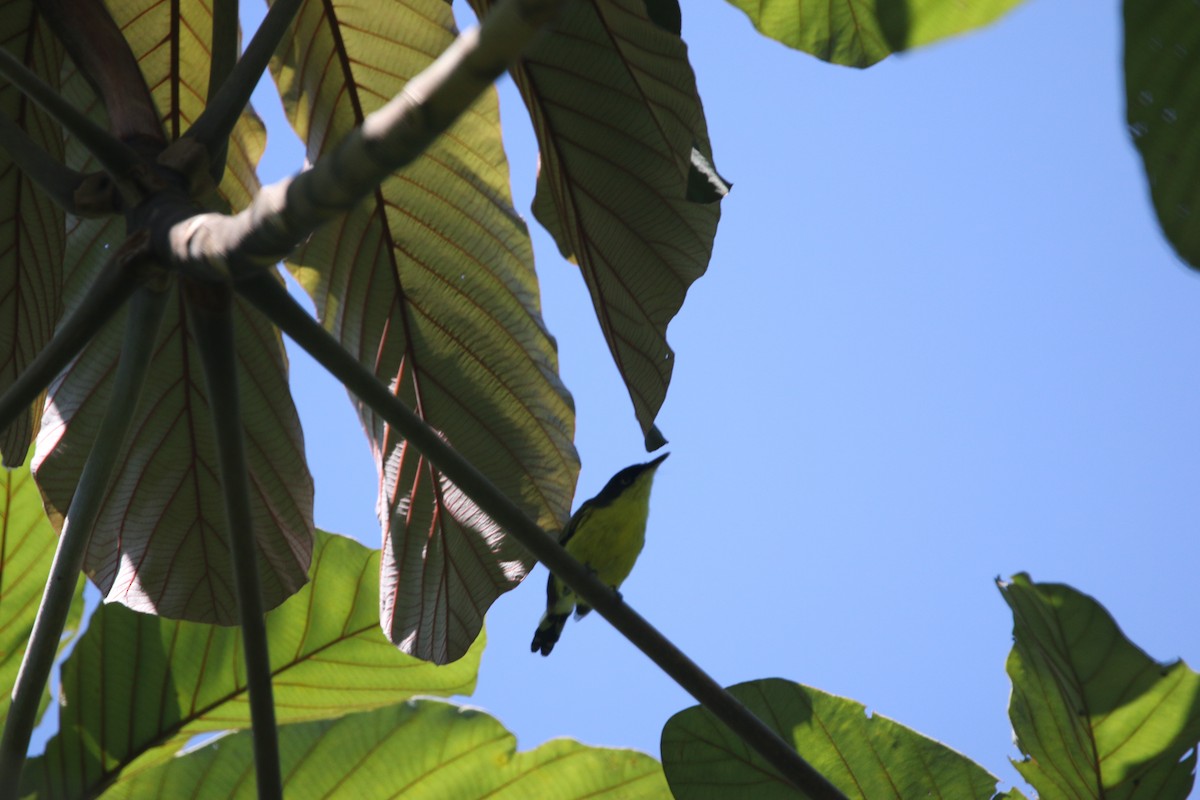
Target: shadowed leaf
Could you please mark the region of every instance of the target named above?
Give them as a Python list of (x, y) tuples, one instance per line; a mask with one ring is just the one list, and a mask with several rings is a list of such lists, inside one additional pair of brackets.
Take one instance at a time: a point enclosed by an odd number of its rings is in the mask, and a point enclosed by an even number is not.
[(1124, 58), (1128, 125), (1132, 139), (1142, 157), (1153, 202), (1161, 228), (1179, 256), (1196, 269), (1200, 269), (1200, 161), (1200, 148), (1196, 144), (1200, 131), (1200, 29), (1197, 5), (1189, 0), (1126, 0), (1124, 4)]
[(806, 3), (783, 0), (728, 0), (746, 13), (760, 33), (834, 64), (866, 68), (894, 53), (921, 46), (989, 24), (1019, 4), (1022, 0), (857, 0), (833, 0), (827, 3)]
[[(688, 287), (707, 269), (720, 212), (719, 203), (730, 187), (715, 171), (704, 116), (685, 46), (678, 35), (679, 8), (675, 0), (598, 0), (565, 5), (560, 18), (529, 50), (512, 72), (530, 113), (542, 153), (533, 213), (554, 237), (562, 254), (577, 263), (590, 292), (602, 332), (629, 392), (650, 451), (665, 442), (652, 425), (666, 394), (675, 359), (666, 339), (666, 328), (682, 305)], [(478, 14), (492, 6), (488, 0), (471, 0)]]
[[(995, 794), (997, 780), (978, 765), (948, 747), (880, 715), (867, 716), (864, 705), (781, 679), (765, 679), (732, 686), (729, 691), (795, 747), (799, 754), (850, 798), (906, 800), (927, 797), (991, 799)], [(705, 709), (698, 705), (675, 714), (667, 723), (662, 734), (663, 766), (676, 800), (716, 799), (734, 797), (748, 799), (806, 797), (778, 776), (762, 758)]]
[[(108, 600), (171, 617), (231, 624), (237, 619), (212, 430), (201, 367), (177, 290), (173, 287), (159, 340), (137, 416), (85, 557), (85, 570)], [(311, 553), (312, 483), (305, 464), (300, 424), (291, 401), (282, 343), (275, 329), (240, 301), (235, 308), (241, 399), (264, 600), (272, 608), (303, 585)], [(56, 525), (67, 510), (110, 392), (126, 314), (122, 310), (50, 388), (39, 434), (35, 473)], [(113, 17), (129, 39), (170, 138), (183, 131), (202, 110), (208, 79), (207, 43), (193, 37), (211, 29), (211, 13), (202, 3), (170, 4), (139, 2), (112, 4)], [(64, 296), (68, 309), (76, 304), (124, 233), (122, 220), (69, 220)], [(235, 128), (220, 196), (208, 198), (214, 206), (242, 208), (259, 185), (253, 171), (265, 141), (259, 121), (250, 113)], [(103, 109), (77, 71), (64, 76), (64, 96), (102, 122)], [(68, 164), (85, 172), (95, 167), (74, 140), (67, 141)]]
[[(422, 158), (393, 177), (349, 215), (319, 230), (288, 263), (315, 301), (318, 317), (341, 343), (544, 528), (558, 529), (567, 517), (579, 463), (572, 442), (574, 422), (572, 402), (558, 378), (555, 343), (543, 325), (527, 229), (511, 206), (495, 93), (489, 90)], [(378, 416), (357, 405), (381, 475), (379, 511), (383, 528), (381, 620), (387, 634), (407, 652), (441, 663), (459, 657), (474, 639), (494, 598), (518, 584), (533, 563), (528, 553), (487, 519)], [(395, 95), (454, 39), (452, 10), (441, 0), (410, 0), (406, 2), (305, 3), (294, 35), (273, 67), (289, 116), (313, 160), (334, 146), (368, 114)]]
[[(281, 764), (288, 800), (334, 797), (382, 797), (517, 800), (548, 797), (557, 800), (669, 800), (670, 796), (658, 762), (637, 751), (595, 748), (564, 739), (553, 740), (532, 751), (517, 753), (515, 738), (494, 719), (480, 711), (437, 702), (413, 701), (404, 704), (330, 721), (283, 727), (280, 731)], [(109, 793), (104, 798), (172, 798), (184, 796), (201, 783), (213, 796), (254, 799), (252, 744), (248, 733), (218, 740)]]
[[(250, 727), (239, 630), (137, 614), (116, 604), (100, 608), (65, 665), (62, 683), (66, 703), (62, 710), (61, 732), (48, 743), (46, 754), (30, 762), (25, 785), (44, 799), (94, 797), (121, 773), (117, 786), (123, 786), (145, 770), (168, 759), (195, 734)], [(285, 604), (266, 615), (277, 720), (282, 724), (333, 717), (388, 705), (415, 694), (468, 694), (473, 690), (483, 643), (482, 637), (463, 660), (439, 668), (397, 652), (378, 631), (376, 572), (380, 555), (344, 537), (318, 532), (311, 581)]]
[[(66, 234), (63, 211), (19, 171), (5, 148), (0, 147), (0, 393), (4, 392), (51, 338), (62, 311), (62, 266)], [(3, 23), (0, 27), (0, 44), (52, 86), (58, 85), (63, 50), (30, 0), (7, 0), (2, 4)], [(18, 125), (53, 158), (63, 161), (63, 136), (61, 127), (6, 81), (0, 82), (0, 112)], [(37, 402), (0, 433), (0, 452), (9, 466), (19, 466), (25, 457), (40, 419), (41, 401)]]
[(1009, 707), (1017, 744), (1027, 758), (1014, 764), (1043, 798), (1167, 799), (1188, 797), (1193, 783), (1200, 729), (1200, 677), (1181, 661), (1163, 665), (1151, 659), (1125, 637), (1105, 609), (1093, 599), (1061, 584), (1035, 584), (1023, 573), (999, 588), (1013, 612), (1015, 643), (1006, 667), (1014, 685)]

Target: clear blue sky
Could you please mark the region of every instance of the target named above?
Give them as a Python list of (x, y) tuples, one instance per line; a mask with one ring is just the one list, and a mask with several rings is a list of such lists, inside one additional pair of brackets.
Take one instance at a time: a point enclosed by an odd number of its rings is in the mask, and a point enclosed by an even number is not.
[[(623, 596), (724, 684), (777, 675), (849, 697), (961, 751), (1007, 781), (1015, 781), (1005, 668), (1012, 621), (992, 579), (1027, 570), (1037, 580), (1066, 582), (1102, 600), (1131, 638), (1156, 658), (1199, 662), (1200, 556), (1200, 284), (1162, 241), (1124, 119), (1119, 4), (1078, 0), (1032, 0), (992, 28), (856, 71), (827, 65), (760, 37), (740, 12), (722, 2), (684, 3), (684, 30), (706, 108), (717, 166), (732, 182), (708, 275), (696, 283), (668, 335), (678, 362), (660, 424), (672, 451), (655, 485), (647, 547)], [(692, 702), (597, 616), (569, 626), (550, 659), (529, 654), (529, 641), (543, 605), (545, 573), (540, 567), (520, 589), (500, 599), (488, 616), (489, 642), (474, 703), (497, 715), (527, 749), (557, 735), (655, 753), (665, 719)], [(533, 223), (546, 320), (559, 342), (563, 378), (576, 399), (583, 471), (576, 503), (594, 494), (615, 470), (646, 458), (631, 407), (597, 329), (583, 282)], [(290, 347), (321, 526), (378, 546), (375, 466), (344, 392)], [(528, 216), (537, 154), (524, 110), (507, 77), (500, 87), (517, 208)], [(273, 133), (262, 173), (268, 182), (297, 169), (302, 151), (277, 129), (278, 102), (255, 100)]]

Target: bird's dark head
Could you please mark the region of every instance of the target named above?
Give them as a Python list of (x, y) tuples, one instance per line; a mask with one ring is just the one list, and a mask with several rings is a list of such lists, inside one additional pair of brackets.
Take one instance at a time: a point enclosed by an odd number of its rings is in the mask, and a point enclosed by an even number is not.
[(650, 482), (656, 469), (667, 457), (670, 453), (665, 453), (648, 462), (630, 466), (616, 473), (605, 486), (590, 502), (593, 506), (605, 506), (610, 504), (617, 498), (636, 484), (644, 483), (647, 494)]

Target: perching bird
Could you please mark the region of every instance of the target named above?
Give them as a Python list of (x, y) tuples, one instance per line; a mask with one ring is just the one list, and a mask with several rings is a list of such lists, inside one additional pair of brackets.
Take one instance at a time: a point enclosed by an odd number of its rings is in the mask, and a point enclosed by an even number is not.
[[(664, 454), (649, 462), (628, 467), (615, 474), (596, 497), (583, 503), (571, 517), (559, 540), (567, 552), (591, 570), (599, 580), (616, 590), (629, 574), (644, 544), (651, 486), (656, 469), (669, 454)], [(532, 639), (531, 651), (549, 655), (561, 634), (567, 620), (573, 609), (577, 620), (591, 611), (590, 607), (577, 600), (574, 591), (552, 573), (547, 584), (547, 608)]]

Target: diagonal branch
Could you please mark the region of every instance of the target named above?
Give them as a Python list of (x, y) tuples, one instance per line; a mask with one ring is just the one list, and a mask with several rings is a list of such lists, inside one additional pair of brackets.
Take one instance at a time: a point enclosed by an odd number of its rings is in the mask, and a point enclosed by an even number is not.
[(19, 89), (48, 113), (97, 158), (105, 170), (109, 172), (122, 188), (122, 194), (127, 203), (134, 205), (138, 202), (140, 194), (127, 177), (143, 162), (133, 149), (116, 139), (67, 102), (50, 86), (43, 81), (4, 48), (0, 48), (0, 75), (8, 79)]
[[(219, 158), (238, 119), (246, 106), (257, 83), (267, 67), (271, 57), (290, 27), (303, 0), (277, 0), (271, 6), (241, 57), (226, 76), (220, 76), (219, 84), (215, 58), (209, 86), (210, 103), (184, 135), (202, 143), (210, 154), (212, 178), (218, 182), (223, 171), (224, 158)], [(214, 8), (214, 43), (217, 29), (216, 11), (223, 5), (218, 1)]]
[(61, 321), (52, 339), (0, 398), (0, 430), (7, 428), (24, 408), (28, 407), (81, 350), (126, 301), (143, 278), (142, 274), (148, 254), (146, 246), (148, 237), (143, 235), (126, 241), (105, 265), (87, 294), (71, 314)]
[(795, 749), (721, 686), (610, 589), (527, 516), (487, 478), (394, 395), (288, 295), (286, 289), (270, 274), (259, 273), (237, 284), (238, 290), (364, 403), (396, 429), (496, 523), (515, 538), (666, 673), (800, 789), (816, 800), (846, 799), (842, 793), (796, 753)]
[(75, 213), (74, 194), (84, 180), (84, 176), (60, 163), (36, 143), (13, 121), (6, 114), (0, 113), (0, 148), (8, 152), (12, 160), (22, 172), (49, 196), (54, 203), (68, 213)]
[(215, 429), (222, 489), (228, 522), (230, 553), (235, 575), (235, 588), (242, 632), (253, 734), (258, 800), (279, 800), (283, 797), (264, 607), (260, 587), (239, 398), (232, 310), (232, 291), (227, 285), (194, 283), (184, 279), (185, 296), (203, 365)]
[(563, 0), (501, 0), (484, 19), (481, 27), (465, 31), (435, 62), (408, 83), (400, 94), (369, 116), (331, 152), (301, 174), (265, 188), (245, 210), (231, 217), (214, 214), (201, 215), (174, 227), (167, 236), (154, 241), (155, 251), (175, 264), (209, 277), (249, 272), (274, 266), (321, 224), (351, 209), (393, 172), (413, 161), (484, 92), (556, 13)]
[(52, 668), (92, 530), (107, 493), (114, 468), (123, 448), (153, 352), (165, 304), (165, 292), (143, 288), (132, 302), (120, 361), (105, 416), (69, 507), (41, 604), (13, 692), (13, 698), (0, 743), (0, 800), (13, 800), (18, 794), (20, 775), (36, 718), (41, 694)]

